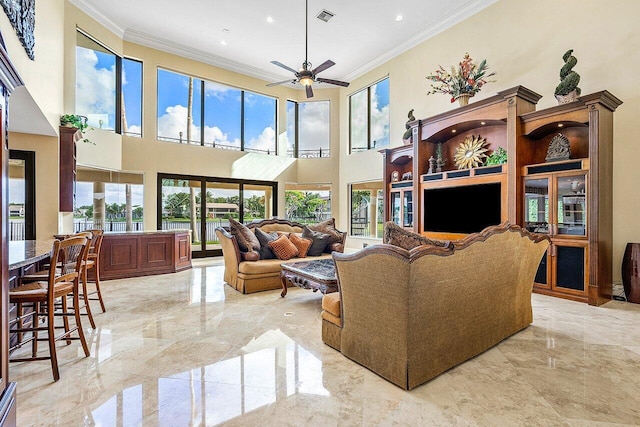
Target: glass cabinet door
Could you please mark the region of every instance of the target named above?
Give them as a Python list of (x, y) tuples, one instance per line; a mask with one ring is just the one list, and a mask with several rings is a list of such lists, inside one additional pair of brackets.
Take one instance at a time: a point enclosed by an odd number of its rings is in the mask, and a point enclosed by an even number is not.
[(531, 232), (540, 233), (549, 233), (549, 182), (548, 178), (528, 178), (524, 180), (525, 191), (524, 204), (524, 224), (526, 229)]
[(413, 208), (412, 191), (404, 191), (403, 196), (403, 227), (413, 227)]
[(586, 176), (583, 174), (580, 175), (559, 177), (557, 181), (557, 235), (586, 236)]
[(397, 192), (391, 192), (390, 197), (391, 219), (395, 224), (401, 225), (400, 221), (400, 217), (401, 197), (400, 192), (396, 191)]

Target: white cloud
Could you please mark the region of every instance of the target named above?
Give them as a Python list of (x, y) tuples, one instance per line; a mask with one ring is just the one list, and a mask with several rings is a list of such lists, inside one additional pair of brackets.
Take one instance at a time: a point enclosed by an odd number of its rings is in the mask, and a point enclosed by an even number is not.
[(246, 145), (246, 147), (255, 150), (259, 150), (265, 152), (272, 152), (275, 148), (275, 130), (271, 127), (266, 127), (262, 132), (257, 138), (252, 138)]
[[(88, 116), (92, 114), (114, 114), (115, 110), (115, 69), (113, 66), (109, 68), (96, 68), (98, 61), (97, 55), (93, 50), (80, 47), (77, 47), (76, 54), (76, 113)], [(114, 123), (103, 123), (103, 127), (111, 129), (115, 127)], [(92, 123), (90, 120), (89, 124), (93, 126), (100, 127), (98, 122)]]
[(299, 150), (317, 150), (318, 148), (329, 149), (330, 131), (330, 101), (317, 101), (315, 102), (305, 102), (299, 104)]
[[(185, 143), (187, 139), (187, 107), (180, 105), (166, 107), (165, 114), (158, 118), (158, 137), (173, 138), (177, 140), (180, 138), (180, 132), (183, 132), (182, 139)], [(204, 132), (205, 144), (209, 145), (213, 143), (218, 144), (240, 147), (240, 140), (237, 138), (229, 140), (228, 135), (219, 128), (215, 126), (211, 127), (205, 126)], [(200, 127), (195, 125), (192, 120), (190, 124), (191, 130), (191, 139), (197, 141), (200, 139)]]

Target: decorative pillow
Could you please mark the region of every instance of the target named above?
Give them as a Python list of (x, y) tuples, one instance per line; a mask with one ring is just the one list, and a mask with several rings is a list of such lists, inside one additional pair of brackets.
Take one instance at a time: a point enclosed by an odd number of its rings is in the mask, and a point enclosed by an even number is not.
[(298, 254), (298, 250), (294, 244), (285, 236), (281, 236), (274, 240), (268, 243), (269, 246), (278, 259), (283, 260), (288, 260), (294, 257)]
[(260, 244), (260, 249), (259, 251), (260, 259), (272, 259), (277, 258), (269, 246), (268, 243), (277, 239), (279, 236), (276, 232), (272, 232), (268, 233), (263, 231), (259, 228), (254, 228), (255, 234)]
[(344, 244), (342, 243), (331, 243), (325, 248), (325, 252), (331, 253), (332, 252), (336, 252), (343, 253), (344, 251)]
[(261, 258), (260, 257), (259, 253), (255, 251), (251, 251), (247, 252), (241, 252), (241, 259), (244, 261), (249, 261), (254, 262), (252, 261), (257, 261)]
[(331, 235), (311, 230), (308, 226), (304, 226), (302, 236), (304, 238), (311, 239), (313, 242), (307, 253), (308, 256), (317, 256), (321, 255), (324, 251), (329, 242)]
[(238, 243), (239, 249), (243, 252), (248, 252), (253, 250), (258, 251), (260, 250), (260, 242), (252, 231), (247, 227), (243, 224), (237, 221), (232, 218), (229, 218), (230, 228), (231, 234), (235, 236)]
[(307, 253), (313, 242), (311, 239), (301, 237), (296, 234), (292, 233), (289, 236), (289, 240), (295, 245), (298, 250), (298, 257), (303, 258), (307, 256)]
[(391, 221), (389, 221), (384, 224), (384, 229), (383, 242), (409, 250), (421, 245), (427, 245), (443, 247), (453, 250), (453, 246), (450, 241), (445, 241), (427, 238), (421, 235), (408, 231)]
[(344, 238), (343, 233), (335, 228), (335, 218), (330, 219), (316, 224), (308, 225), (309, 229), (326, 234), (328, 234), (331, 236), (328, 243), (342, 243)]

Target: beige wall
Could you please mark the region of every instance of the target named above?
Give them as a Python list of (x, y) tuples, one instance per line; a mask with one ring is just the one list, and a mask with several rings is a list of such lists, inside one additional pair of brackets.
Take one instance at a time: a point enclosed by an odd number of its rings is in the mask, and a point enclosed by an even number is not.
[[(606, 89), (625, 102), (614, 115), (614, 280), (620, 281), (621, 258), (626, 242), (640, 240), (640, 229), (636, 216), (640, 209), (640, 192), (636, 189), (640, 179), (640, 169), (637, 165), (640, 151), (635, 141), (640, 130), (636, 116), (640, 108), (640, 87), (637, 76), (640, 65), (640, 33), (637, 29), (637, 17), (640, 13), (640, 2), (633, 0), (535, 0), (502, 0), (479, 13), (353, 81), (348, 89), (342, 90), (340, 118), (342, 124), (340, 138), (342, 147), (348, 146), (348, 95), (389, 73), (390, 79), (391, 142), (395, 146), (400, 145), (408, 110), (414, 107), (416, 118), (424, 118), (454, 108), (445, 95), (425, 95), (431, 87), (425, 77), (440, 65), (446, 66), (457, 63), (467, 51), (477, 60), (486, 58), (491, 69), (497, 71), (496, 82), (487, 85), (471, 102), (494, 95), (499, 91), (518, 85), (522, 85), (543, 95), (537, 109), (550, 107), (557, 104), (553, 96), (564, 52), (572, 47), (579, 62), (575, 69), (581, 76), (582, 93), (586, 94)], [(376, 153), (359, 153), (341, 158), (339, 173), (339, 187), (346, 188), (349, 183), (381, 178), (381, 156)], [(348, 224), (348, 194), (344, 191), (339, 200), (340, 223)]]

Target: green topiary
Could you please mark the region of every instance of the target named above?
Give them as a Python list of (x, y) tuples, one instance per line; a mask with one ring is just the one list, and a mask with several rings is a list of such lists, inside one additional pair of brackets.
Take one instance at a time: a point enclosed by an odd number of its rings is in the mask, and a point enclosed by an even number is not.
[(577, 59), (572, 55), (573, 49), (569, 49), (563, 56), (564, 64), (560, 71), (560, 75), (561, 83), (556, 88), (554, 94), (563, 96), (568, 94), (575, 90), (578, 96), (582, 91), (578, 86), (580, 79), (579, 74), (571, 70), (577, 65)]

